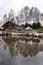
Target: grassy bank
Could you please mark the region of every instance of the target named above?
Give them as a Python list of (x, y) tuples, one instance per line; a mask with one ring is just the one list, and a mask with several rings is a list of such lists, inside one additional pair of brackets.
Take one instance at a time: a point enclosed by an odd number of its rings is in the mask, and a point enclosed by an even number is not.
[(38, 22), (39, 23), (33, 23), (32, 25), (27, 23), (24, 25), (23, 24), (21, 25), (25, 28), (30, 27), (40, 33), (40, 32), (43, 33), (43, 26), (40, 26), (42, 25)]
[(37, 32), (42, 33), (43, 33), (43, 27), (36, 29)]

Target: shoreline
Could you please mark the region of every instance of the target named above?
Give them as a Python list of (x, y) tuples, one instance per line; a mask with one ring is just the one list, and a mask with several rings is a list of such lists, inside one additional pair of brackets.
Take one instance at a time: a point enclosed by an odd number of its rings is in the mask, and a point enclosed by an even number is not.
[(31, 34), (33, 33), (13, 33), (9, 32), (11, 33), (7, 32), (9, 33), (4, 33), (0, 34), (0, 36), (7, 36), (11, 37), (9, 36), (14, 37), (18, 37), (22, 38), (23, 37), (28, 37), (26, 38), (30, 37), (41, 38), (43, 38), (43, 33)]

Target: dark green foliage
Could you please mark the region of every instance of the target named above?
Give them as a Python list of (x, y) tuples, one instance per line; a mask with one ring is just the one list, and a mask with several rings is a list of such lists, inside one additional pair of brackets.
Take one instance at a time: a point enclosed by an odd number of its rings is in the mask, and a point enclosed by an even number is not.
[(27, 23), (25, 25), (23, 24), (21, 25), (25, 28), (30, 27), (34, 29), (37, 29), (41, 27), (41, 25), (38, 21), (38, 23), (33, 23), (32, 25)]
[(33, 23), (32, 28), (35, 29), (42, 27), (40, 26), (42, 25), (38, 22), (39, 23)]
[(26, 29), (28, 27), (28, 23), (26, 23), (25, 26)]
[(25, 28), (30, 27), (32, 27), (32, 25), (27, 23), (25, 25), (23, 24), (21, 25)]

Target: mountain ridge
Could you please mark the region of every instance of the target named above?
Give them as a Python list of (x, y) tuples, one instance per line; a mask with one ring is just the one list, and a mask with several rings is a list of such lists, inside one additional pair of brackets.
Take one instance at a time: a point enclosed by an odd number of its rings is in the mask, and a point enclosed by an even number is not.
[(41, 13), (37, 7), (33, 7), (29, 8), (30, 7), (26, 6), (22, 8), (19, 12), (17, 16), (15, 16), (14, 11), (11, 9), (8, 15), (5, 14), (3, 17), (3, 21), (5, 21), (3, 23), (9, 20), (18, 24), (22, 24), (27, 23), (32, 21), (36, 22), (41, 21), (43, 21), (43, 13)]

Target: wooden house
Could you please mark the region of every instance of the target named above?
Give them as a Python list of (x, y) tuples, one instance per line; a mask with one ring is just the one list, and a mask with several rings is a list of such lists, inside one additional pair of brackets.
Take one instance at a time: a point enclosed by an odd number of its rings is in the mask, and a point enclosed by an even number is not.
[(2, 25), (4, 31), (10, 31), (15, 28), (15, 29), (19, 30), (23, 29), (23, 27), (19, 25), (17, 25), (17, 24), (10, 21), (7, 22)]

